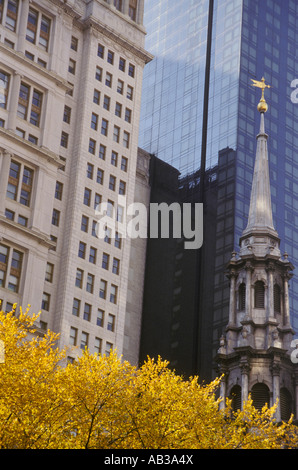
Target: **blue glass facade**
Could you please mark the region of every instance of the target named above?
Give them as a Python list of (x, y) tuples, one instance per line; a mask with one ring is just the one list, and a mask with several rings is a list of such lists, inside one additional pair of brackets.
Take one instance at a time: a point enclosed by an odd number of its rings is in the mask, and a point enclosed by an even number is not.
[[(298, 0), (214, 0), (210, 70), (206, 162), (206, 170), (219, 165), (218, 197), (214, 278), (213, 340), (215, 352), (228, 316), (229, 286), (224, 276), (224, 268), (231, 255), (231, 249), (238, 251), (240, 235), (246, 226), (248, 213), (256, 145), (256, 136), (259, 130), (259, 114), (256, 107), (260, 97), (260, 91), (251, 86), (251, 77), (260, 80), (263, 75), (272, 88), (265, 91), (269, 109), (266, 115), (266, 131), (269, 136), (268, 143), (272, 201), (275, 226), (281, 239), (281, 250), (288, 253), (290, 259), (298, 269), (298, 128), (298, 104), (291, 102), (291, 81), (298, 77), (298, 63), (296, 59)], [(144, 22), (147, 32), (146, 48), (156, 57), (145, 69), (144, 75), (139, 146), (180, 170), (182, 177), (200, 169), (207, 41), (208, 15), (210, 2), (206, 0), (145, 0)], [(290, 284), (290, 309), (293, 328), (298, 332), (298, 270)], [(236, 152), (224, 152), (228, 148)]]

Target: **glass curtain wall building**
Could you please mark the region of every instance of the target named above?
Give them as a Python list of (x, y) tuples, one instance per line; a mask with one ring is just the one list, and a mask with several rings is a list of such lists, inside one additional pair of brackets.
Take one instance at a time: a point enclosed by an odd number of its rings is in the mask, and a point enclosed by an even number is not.
[[(212, 356), (216, 351), (219, 339), (228, 319), (229, 284), (223, 272), (234, 248), (238, 252), (239, 238), (247, 222), (257, 134), (259, 123), (256, 106), (260, 97), (255, 88), (251, 87), (251, 78), (260, 80), (263, 75), (271, 87), (266, 93), (269, 108), (266, 118), (266, 131), (269, 135), (268, 141), (271, 189), (274, 220), (281, 242), (281, 252), (287, 252), (294, 266), (298, 266), (298, 128), (298, 103), (294, 103), (292, 81), (298, 77), (298, 63), (296, 59), (298, 0), (147, 0), (145, 4), (144, 22), (147, 32), (146, 47), (155, 57), (144, 71), (139, 146), (176, 168), (183, 178), (200, 170), (210, 171), (213, 167), (218, 169), (217, 216), (214, 221), (216, 236), (216, 242), (214, 247), (213, 308), (208, 316), (212, 329), (206, 336), (212, 343)], [(298, 332), (298, 273), (294, 274), (290, 287), (290, 308), (293, 328)], [(211, 353), (205, 359), (206, 371), (212, 362)], [(206, 148), (202, 159), (202, 135), (206, 137)], [(212, 18), (210, 36), (208, 41), (208, 19)], [(208, 111), (203, 103), (208, 91)], [(208, 62), (208, 45), (212, 49)], [(202, 347), (198, 355), (205, 355)], [(194, 316), (203, 314), (199, 310)], [(204, 321), (200, 326), (204, 332)]]

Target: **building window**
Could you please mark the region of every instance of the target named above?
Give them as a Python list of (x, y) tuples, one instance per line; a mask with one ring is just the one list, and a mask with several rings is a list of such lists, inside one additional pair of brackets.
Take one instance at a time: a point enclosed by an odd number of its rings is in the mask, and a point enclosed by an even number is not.
[(77, 328), (71, 327), (70, 328), (70, 336), (69, 341), (71, 345), (76, 346), (77, 342), (77, 334), (78, 332)]
[(119, 275), (120, 265), (120, 260), (116, 258), (113, 258), (113, 263), (112, 272), (115, 274)]
[(94, 349), (97, 354), (101, 354), (102, 348), (102, 339), (101, 339), (97, 337), (95, 337), (94, 348)]
[(80, 300), (75, 298), (74, 298), (73, 303), (72, 313), (74, 316), (79, 317), (80, 313)]
[(100, 194), (96, 193), (95, 192), (94, 201), (94, 209), (97, 210), (99, 205), (100, 205), (101, 201), (102, 198)]
[(93, 275), (89, 273), (88, 273), (87, 277), (86, 286), (86, 291), (90, 293), (93, 293), (94, 285), (94, 275)]
[(104, 311), (102, 309), (98, 309), (97, 316), (96, 325), (102, 327), (103, 327), (104, 323)]
[(114, 304), (118, 303), (117, 302), (117, 298), (118, 288), (117, 286), (112, 284), (111, 286), (110, 295), (110, 302)]
[(69, 147), (68, 146), (68, 134), (66, 132), (62, 131), (61, 134), (61, 138), (60, 145), (65, 148)]
[(50, 305), (50, 294), (49, 294), (45, 292), (43, 292), (42, 298), (42, 302), (41, 309), (48, 311), (49, 311)]
[(111, 175), (110, 174), (109, 183), (109, 189), (113, 191), (115, 191), (116, 184), (116, 180), (115, 176)]
[(26, 36), (26, 40), (34, 44), (38, 44), (43, 50), (47, 51), (48, 49), (50, 34), (50, 29), (51, 23), (50, 19), (43, 15), (40, 16), (39, 12), (31, 8), (29, 10), (27, 25)]
[(82, 332), (81, 336), (81, 340), (80, 347), (83, 351), (84, 350), (87, 348), (88, 348), (88, 341), (89, 337), (88, 333), (84, 332)]
[(108, 356), (111, 354), (113, 348), (113, 344), (109, 342), (106, 342), (105, 355)]
[(107, 287), (107, 281), (101, 279), (100, 283), (99, 296), (102, 299), (106, 299)]
[(98, 115), (94, 113), (92, 113), (91, 118), (91, 128), (96, 131), (98, 126)]
[(28, 223), (28, 218), (23, 216), (19, 214), (18, 217), (18, 222), (17, 220), (18, 224), (19, 224), (25, 227), (27, 227)]
[(13, 221), (15, 216), (15, 212), (12, 211), (8, 209), (5, 209), (5, 217), (8, 219)]
[(120, 57), (119, 60), (119, 70), (123, 71), (124, 73), (125, 71), (125, 66), (126, 62), (124, 58)]
[(106, 95), (104, 95), (104, 97), (103, 108), (107, 110), (108, 112), (110, 109), (110, 97), (109, 97)]
[(108, 270), (109, 268), (109, 255), (107, 253), (103, 253), (102, 258), (102, 268)]
[(254, 286), (254, 294), (255, 304), (255, 308), (259, 308), (261, 309), (265, 308), (265, 289), (264, 282), (260, 281), (257, 281)]
[(127, 167), (128, 161), (126, 157), (122, 156), (121, 163), (121, 170), (127, 172)]
[(97, 53), (98, 57), (102, 58), (103, 60), (104, 56), (104, 46), (100, 44), (98, 44), (98, 48)]
[(42, 15), (41, 19), (40, 30), (39, 42), (39, 46), (46, 51), (48, 50), (49, 40), (50, 31), (50, 27), (51, 23), (49, 19), (43, 15)]
[(79, 246), (78, 255), (80, 258), (85, 259), (86, 253), (86, 244), (83, 242), (79, 242)]
[(93, 154), (93, 155), (95, 154), (96, 142), (92, 139), (90, 137), (89, 142), (89, 147), (88, 149), (89, 153)]
[(102, 68), (97, 66), (96, 69), (95, 76), (96, 80), (100, 81), (101, 83), (102, 79)]
[(70, 58), (69, 60), (68, 71), (70, 73), (74, 75), (75, 75), (76, 67), (76, 61)]
[(83, 215), (82, 214), (81, 225), (81, 231), (85, 232), (86, 233), (88, 232), (88, 228), (89, 218), (87, 216)]
[(246, 298), (246, 287), (245, 283), (241, 283), (239, 287), (238, 293), (239, 297), (239, 301), (238, 299), (239, 304), (238, 305), (239, 311), (243, 311), (245, 310)]
[(275, 284), (274, 287), (274, 312), (279, 313), (281, 313), (281, 290), (279, 285), (277, 284)]
[(13, 292), (17, 293), (19, 290), (19, 286), (22, 266), (23, 254), (17, 250), (8, 247), (8, 246), (0, 244), (0, 287), (7, 288)]
[(123, 94), (124, 86), (124, 82), (122, 80), (118, 79), (117, 86), (117, 92), (122, 95)]
[(104, 145), (100, 144), (99, 151), (99, 158), (103, 160), (105, 160), (106, 152), (106, 147)]
[(116, 248), (121, 249), (121, 242), (122, 242), (120, 234), (117, 231), (115, 234), (115, 238), (114, 245)]
[(127, 88), (127, 98), (131, 100), (133, 100), (133, 87), (132, 87), (128, 85)]
[(75, 286), (79, 288), (82, 288), (83, 282), (83, 277), (84, 273), (82, 269), (77, 268), (75, 282)]
[(128, 75), (133, 78), (134, 78), (135, 74), (135, 67), (134, 65), (130, 63), (129, 66), (128, 71)]
[(87, 162), (87, 167), (86, 174), (87, 178), (92, 179), (93, 179), (93, 175), (94, 167), (92, 164), (88, 163)]
[(100, 91), (99, 91), (95, 89), (94, 88), (93, 99), (93, 103), (97, 104), (98, 106), (100, 103)]
[(59, 227), (57, 226), (59, 226), (60, 218), (60, 211), (56, 210), (58, 209), (53, 209), (52, 216), (52, 225)]
[(116, 167), (117, 166), (118, 154), (114, 151), (112, 151), (111, 156), (111, 164)]
[(112, 85), (112, 74), (108, 72), (106, 72), (106, 78), (105, 82), (106, 86), (110, 87), (111, 89)]
[(108, 330), (114, 332), (115, 326), (115, 316), (111, 314), (108, 315), (107, 328)]
[(96, 179), (97, 183), (102, 184), (103, 184), (104, 176), (104, 172), (103, 170), (98, 168), (97, 171), (97, 175)]
[(109, 217), (113, 218), (114, 216), (114, 202), (112, 200), (108, 200), (107, 203), (107, 208), (106, 215)]
[(114, 142), (115, 142), (119, 143), (120, 137), (120, 128), (118, 126), (114, 125), (113, 138)]
[(9, 90), (9, 86), (10, 76), (5, 72), (1, 70), (0, 71), (0, 108), (2, 108), (6, 109), (7, 105), (8, 94)]
[(17, 111), (17, 115), (22, 119), (26, 120), (27, 118), (28, 109), (29, 105), (29, 101), (30, 87), (26, 85), (22, 82), (20, 86), (19, 99)]
[(62, 200), (63, 186), (63, 184), (61, 182), (57, 181), (56, 180), (55, 196), (56, 199), (61, 200)]
[(116, 102), (115, 107), (115, 115), (120, 118), (121, 118), (122, 112), (122, 105), (120, 103)]
[(90, 247), (89, 256), (89, 262), (93, 264), (96, 264), (97, 250), (95, 247)]
[(124, 181), (120, 180), (119, 185), (119, 194), (121, 195), (125, 195), (126, 191), (126, 183)]
[(122, 10), (122, 0), (114, 0), (114, 5), (117, 10), (121, 12)]
[(92, 306), (89, 304), (87, 303), (86, 302), (84, 306), (83, 319), (87, 321), (91, 321), (91, 314)]
[(46, 266), (45, 281), (52, 283), (53, 282), (54, 266), (53, 264), (48, 262)]
[(137, 0), (130, 0), (129, 3), (129, 17), (134, 21), (136, 21), (137, 2)]
[(91, 190), (87, 188), (85, 188), (84, 193), (84, 195), (83, 204), (89, 207), (90, 206), (91, 198)]
[(71, 109), (70, 107), (65, 105), (64, 109), (63, 120), (65, 122), (69, 124), (70, 124), (71, 114)]
[(77, 51), (78, 47), (78, 39), (76, 37), (72, 36), (71, 39), (71, 43), (70, 48), (75, 51)]
[[(11, 161), (7, 191), (6, 196), (13, 200), (18, 201), (22, 204), (28, 207), (30, 206), (32, 188), (34, 171), (29, 168), (22, 165), (15, 161)], [(20, 181), (23, 183), (20, 185)]]
[(101, 130), (101, 134), (105, 136), (109, 135), (108, 134), (108, 122), (107, 120), (103, 118), (102, 121)]
[(108, 227), (105, 228), (105, 233), (104, 242), (108, 243), (109, 245), (111, 242), (111, 229)]
[(124, 131), (123, 134), (123, 144), (125, 148), (129, 148), (130, 142), (130, 134), (128, 132)]
[(8, 0), (7, 4), (7, 8), (6, 17), (5, 27), (11, 31), (15, 32), (16, 30), (17, 19), (18, 13), (19, 0)]
[(114, 62), (114, 53), (112, 51), (108, 50), (107, 58), (107, 62), (111, 64), (112, 66)]

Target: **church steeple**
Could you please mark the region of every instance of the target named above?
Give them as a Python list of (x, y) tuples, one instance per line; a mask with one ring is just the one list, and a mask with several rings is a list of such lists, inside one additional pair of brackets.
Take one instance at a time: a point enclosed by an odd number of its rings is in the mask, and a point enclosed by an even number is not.
[[(240, 254), (233, 253), (226, 272), (230, 282), (230, 295), (229, 318), (225, 334), (221, 339), (217, 357), (220, 372), (225, 374), (221, 392), (222, 396), (235, 394), (237, 404), (246, 401), (250, 392), (257, 407), (267, 403), (271, 405), (280, 399), (276, 414), (277, 420), (285, 419), (292, 410), (298, 419), (298, 402), (294, 411), (293, 406), (294, 398), (298, 392), (298, 372), (290, 360), (290, 350), (294, 332), (290, 324), (288, 284), (294, 268), (286, 256), (282, 257), (280, 251), (280, 240), (273, 224), (267, 145), (268, 136), (265, 132), (264, 116), (268, 108), (264, 95), (265, 88), (269, 87), (263, 78), (260, 82), (254, 80), (254, 85), (262, 89), (262, 96), (257, 108), (260, 114), (260, 129), (257, 139), (255, 163), (247, 225), (240, 239)], [(293, 385), (293, 375), (297, 374), (296, 386)]]

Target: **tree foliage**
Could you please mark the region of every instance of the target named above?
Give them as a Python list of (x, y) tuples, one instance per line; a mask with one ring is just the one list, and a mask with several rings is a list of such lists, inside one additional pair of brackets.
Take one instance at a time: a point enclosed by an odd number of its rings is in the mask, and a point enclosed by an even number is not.
[(186, 380), (168, 368), (168, 363), (160, 358), (156, 360), (149, 358), (139, 369), (120, 359), (114, 351), (109, 356), (91, 355), (87, 350), (72, 364), (65, 364), (66, 350), (59, 350), (56, 346), (58, 336), (49, 330), (44, 336), (36, 336), (34, 326), (39, 317), (21, 309), (17, 316), (15, 311), (6, 314), (0, 311), (0, 339), (5, 348), (4, 362), (0, 364), (0, 447), (8, 449), (80, 449), (84, 448), (107, 449), (186, 449), (285, 448), (298, 446), (296, 429), (290, 422), (277, 425), (274, 420), (275, 407), (265, 408), (259, 413), (253, 406), (250, 398), (243, 409), (234, 414), (228, 401), (224, 411), (219, 411), (220, 399), (215, 397), (221, 378), (203, 386), (199, 385), (198, 376)]

